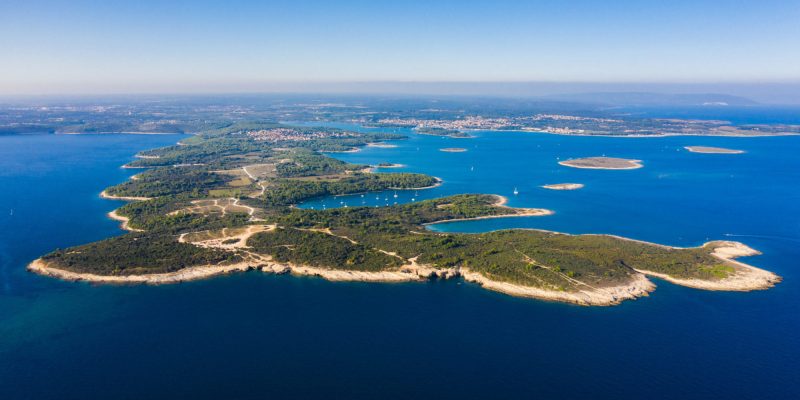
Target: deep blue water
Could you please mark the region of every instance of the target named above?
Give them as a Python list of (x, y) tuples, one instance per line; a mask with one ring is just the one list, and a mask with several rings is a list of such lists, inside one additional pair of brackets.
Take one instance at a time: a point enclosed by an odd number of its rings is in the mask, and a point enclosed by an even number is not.
[[(554, 216), (487, 220), (439, 225), (435, 229), (472, 232), (513, 227), (543, 228), (573, 233), (596, 232), (616, 234), (673, 245), (695, 246), (709, 239), (737, 239), (765, 253), (744, 261), (778, 272), (786, 280), (771, 291), (728, 293), (693, 290), (658, 281), (658, 289), (649, 297), (608, 308), (584, 307), (514, 298), (455, 281), (399, 284), (330, 283), (319, 279), (247, 273), (176, 285), (158, 286), (102, 286), (62, 282), (26, 273), (23, 266), (44, 252), (122, 233), (104, 214), (121, 204), (96, 196), (104, 187), (122, 181), (135, 172), (118, 168), (140, 150), (175, 143), (181, 136), (74, 136), (40, 135), (0, 137), (0, 398), (343, 398), (653, 398), (800, 398), (800, 290), (797, 260), (800, 256), (800, 137), (742, 139), (683, 137), (642, 139), (587, 138), (511, 133), (477, 133), (477, 139), (452, 139), (414, 135), (390, 149), (368, 148), (358, 153), (336, 154), (336, 158), (359, 163), (395, 162), (408, 166), (398, 171), (425, 172), (442, 178), (445, 183), (436, 189), (398, 192), (398, 203), (462, 192), (498, 193), (510, 197), (511, 205), (554, 209)], [(557, 165), (557, 159), (601, 155), (643, 159), (645, 168), (628, 171), (577, 170)], [(713, 145), (747, 150), (743, 155), (707, 155), (684, 152), (684, 145)], [(308, 207), (358, 206), (363, 199), (360, 195), (309, 202)], [(587, 186), (579, 191), (547, 191), (540, 184), (580, 182)], [(367, 205), (394, 203), (392, 192), (364, 195)], [(439, 153), (441, 147), (466, 147), (467, 153)]]

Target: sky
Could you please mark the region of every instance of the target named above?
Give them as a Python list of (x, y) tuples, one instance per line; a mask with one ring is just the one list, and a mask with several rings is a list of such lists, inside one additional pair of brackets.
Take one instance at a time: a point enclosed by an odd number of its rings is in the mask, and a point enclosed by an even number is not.
[(241, 92), (346, 87), (347, 83), (392, 82), (544, 82), (653, 84), (800, 84), (800, 1), (683, 1), (591, 1), (579, 0), (549, 1), (415, 1), (304, 1), (150, 1), (74, 1), (1, 0), (0, 5), (0, 94)]

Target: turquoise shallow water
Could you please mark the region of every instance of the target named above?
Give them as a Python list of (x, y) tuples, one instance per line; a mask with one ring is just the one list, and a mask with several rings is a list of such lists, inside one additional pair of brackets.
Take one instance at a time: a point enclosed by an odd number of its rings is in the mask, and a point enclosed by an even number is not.
[[(534, 134), (477, 132), (475, 139), (452, 139), (415, 135), (391, 148), (368, 148), (358, 153), (336, 154), (336, 158), (361, 163), (395, 162), (408, 167), (389, 170), (422, 172), (441, 177), (445, 183), (436, 189), (398, 192), (398, 203), (464, 192), (498, 193), (509, 197), (511, 206), (551, 208), (554, 216), (487, 220), (437, 225), (438, 230), (470, 232), (517, 227), (548, 229), (572, 233), (612, 233), (671, 245), (692, 246), (710, 239), (737, 239), (765, 253), (743, 260), (779, 273), (786, 280), (772, 290), (748, 293), (722, 293), (693, 290), (658, 281), (658, 289), (650, 297), (607, 308), (591, 308), (514, 298), (455, 281), (400, 284), (331, 283), (318, 279), (248, 273), (171, 286), (102, 286), (61, 282), (26, 273), (25, 264), (46, 251), (122, 233), (104, 214), (121, 204), (96, 197), (100, 190), (136, 172), (118, 168), (140, 150), (175, 143), (181, 136), (70, 136), (40, 135), (0, 137), (0, 398), (152, 398), (156, 397), (239, 398), (289, 397), (298, 398), (406, 398), (410, 396), (448, 398), (525, 397), (556, 398), (799, 398), (800, 323), (797, 261), (800, 257), (800, 137), (742, 139), (682, 137), (643, 139), (584, 138)], [(578, 170), (557, 165), (558, 159), (602, 155), (642, 159), (646, 167), (629, 171)], [(684, 145), (710, 145), (747, 150), (744, 155), (707, 155), (684, 152)], [(314, 200), (306, 207), (360, 206), (361, 195)], [(579, 191), (547, 191), (540, 184), (580, 182), (587, 186)], [(364, 205), (394, 203), (393, 192), (364, 195)], [(441, 147), (466, 147), (466, 153), (441, 153)]]

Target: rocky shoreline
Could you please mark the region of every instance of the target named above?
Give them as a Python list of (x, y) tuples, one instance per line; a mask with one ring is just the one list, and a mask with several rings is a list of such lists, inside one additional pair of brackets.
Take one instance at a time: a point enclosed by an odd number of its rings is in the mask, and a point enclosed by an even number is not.
[(100, 193), (100, 197), (106, 199), (112, 200), (131, 201), (142, 201), (151, 200), (151, 198), (147, 197), (122, 196), (117, 196), (108, 194), (105, 190)]
[(133, 232), (144, 232), (143, 230), (130, 227), (129, 223), (131, 219), (118, 214), (115, 210), (108, 213), (107, 216), (112, 219), (121, 222), (120, 227), (121, 229)]
[(255, 263), (247, 261), (228, 265), (206, 265), (186, 268), (176, 272), (151, 274), (118, 276), (110, 276), (68, 271), (50, 266), (40, 258), (27, 265), (27, 269), (35, 273), (68, 281), (82, 281), (101, 284), (169, 284), (209, 278), (220, 275), (251, 270), (258, 270), (267, 273), (317, 277), (334, 282), (396, 283), (409, 282), (420, 282), (432, 279), (451, 279), (461, 277), (468, 282), (475, 283), (487, 289), (514, 296), (564, 302), (589, 306), (607, 306), (619, 304), (624, 300), (647, 296), (656, 286), (639, 273), (634, 280), (628, 284), (605, 288), (590, 289), (574, 292), (566, 292), (530, 287), (492, 280), (480, 274), (464, 269), (437, 269), (422, 265), (407, 265), (397, 270), (376, 272), (347, 270), (337, 270), (269, 261)]
[(651, 276), (679, 285), (699, 289), (719, 291), (749, 291), (767, 289), (780, 282), (781, 278), (774, 273), (733, 260), (738, 257), (754, 255), (758, 252), (738, 242), (709, 242), (703, 246), (718, 245), (713, 255), (721, 260), (734, 263), (736, 271), (734, 275), (717, 281), (697, 279), (682, 279), (651, 271), (637, 270), (630, 281), (619, 285), (604, 287), (591, 287), (587, 285), (586, 289), (571, 291), (551, 290), (493, 280), (484, 275), (465, 268), (436, 269), (431, 266), (418, 264), (414, 261), (396, 270), (374, 272), (351, 270), (340, 270), (278, 262), (263, 257), (226, 265), (205, 265), (185, 268), (176, 272), (119, 276), (74, 272), (50, 266), (40, 258), (30, 263), (27, 267), (31, 272), (70, 281), (82, 281), (107, 284), (168, 284), (208, 278), (219, 275), (256, 269), (266, 273), (313, 276), (335, 282), (366, 282), (381, 283), (416, 282), (434, 279), (449, 279), (461, 277), (468, 282), (475, 283), (486, 289), (514, 296), (569, 303), (588, 306), (607, 306), (620, 304), (623, 300), (630, 300), (649, 295), (657, 286), (646, 277)]
[(492, 280), (479, 273), (472, 272), (467, 270), (462, 270), (462, 275), (466, 281), (476, 283), (487, 289), (514, 296), (532, 298), (543, 300), (564, 302), (588, 306), (608, 306), (620, 304), (623, 300), (630, 300), (646, 296), (657, 287), (643, 275), (639, 273), (635, 274), (630, 282), (621, 285), (597, 288), (589, 288), (574, 292), (551, 290)]

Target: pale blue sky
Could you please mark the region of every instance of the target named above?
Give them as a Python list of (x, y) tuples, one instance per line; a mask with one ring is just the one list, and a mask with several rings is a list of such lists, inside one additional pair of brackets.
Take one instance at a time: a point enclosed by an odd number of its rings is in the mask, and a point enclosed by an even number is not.
[(3, 0), (0, 4), (0, 93), (196, 92), (255, 91), (320, 82), (383, 81), (543, 81), (598, 82), (800, 82), (800, 1), (467, 1), (300, 1), (69, 1)]

